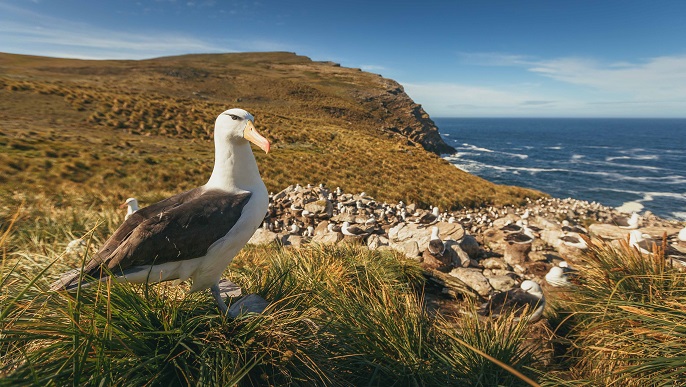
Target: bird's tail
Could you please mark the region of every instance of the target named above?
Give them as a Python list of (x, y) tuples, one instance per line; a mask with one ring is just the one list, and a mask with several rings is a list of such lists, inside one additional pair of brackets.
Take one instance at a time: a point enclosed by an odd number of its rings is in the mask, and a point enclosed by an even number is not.
[(56, 281), (51, 284), (50, 289), (54, 291), (67, 290), (71, 290), (77, 286), (80, 274), (80, 269), (74, 269), (69, 271), (62, 274)]

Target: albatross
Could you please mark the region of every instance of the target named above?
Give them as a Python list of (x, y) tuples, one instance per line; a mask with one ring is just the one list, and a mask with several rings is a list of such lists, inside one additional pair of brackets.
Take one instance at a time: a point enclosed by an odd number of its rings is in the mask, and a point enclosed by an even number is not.
[(120, 208), (127, 207), (127, 212), (125, 216), (125, 220), (126, 220), (134, 213), (139, 210), (139, 206), (138, 202), (136, 198), (130, 197), (124, 203), (120, 205)]
[(268, 209), (268, 193), (261, 177), (250, 145), (250, 141), (268, 154), (270, 147), (270, 142), (258, 133), (254, 125), (254, 117), (245, 110), (233, 108), (225, 111), (216, 118), (214, 135), (215, 151), (214, 169), (206, 185), (176, 195), (136, 211), (119, 227), (85, 266), (82, 274), (78, 269), (65, 273), (50, 287), (54, 290), (66, 290), (75, 289), (83, 278), (85, 283), (107, 279), (111, 272), (112, 280), (136, 283), (152, 283), (173, 280), (177, 283), (192, 279), (191, 293), (209, 288), (221, 311), (225, 314), (228, 309), (221, 296), (219, 284), (222, 273), (260, 225)]
[[(507, 313), (514, 313), (516, 317), (513, 321), (517, 321), (521, 318), (525, 318), (527, 322), (536, 322), (542, 315), (546, 302), (540, 286), (536, 283), (530, 280), (526, 280), (521, 283), (520, 288), (515, 288), (505, 292), (498, 293), (492, 296), (490, 300), (482, 306), (478, 313), (483, 316), (498, 317)], [(523, 316), (525, 310), (528, 314)]]

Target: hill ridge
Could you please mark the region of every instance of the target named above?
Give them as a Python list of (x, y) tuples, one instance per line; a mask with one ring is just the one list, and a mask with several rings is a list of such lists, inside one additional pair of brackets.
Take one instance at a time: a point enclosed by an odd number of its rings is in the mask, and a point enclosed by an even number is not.
[[(385, 200), (403, 200), (446, 207), (521, 201), (526, 196), (541, 196), (539, 192), (513, 187), (499, 186), (458, 170), (437, 155), (455, 151), (441, 139), (437, 128), (427, 113), (407, 95), (396, 81), (356, 69), (346, 68), (332, 62), (316, 62), (293, 53), (240, 53), (236, 54), (196, 54), (140, 60), (105, 60), (101, 61), (47, 58), (0, 53), (0, 92), (4, 113), (0, 113), (0, 147), (4, 148), (4, 183), (21, 181), (28, 186), (39, 186), (48, 191), (61, 184), (120, 187), (115, 195), (145, 187), (147, 191), (173, 190), (204, 183), (213, 156), (205, 143), (211, 140), (214, 119), (221, 110), (236, 106), (251, 111), (257, 118), (257, 126), (273, 143), (275, 152), (256, 156), (269, 190), (279, 190), (295, 181), (321, 182), (363, 190)], [(156, 177), (142, 184), (133, 177), (140, 172)]]

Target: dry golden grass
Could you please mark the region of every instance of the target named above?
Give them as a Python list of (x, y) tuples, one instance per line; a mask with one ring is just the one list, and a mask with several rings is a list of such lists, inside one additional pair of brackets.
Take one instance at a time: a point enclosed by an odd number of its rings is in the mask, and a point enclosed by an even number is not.
[(389, 129), (394, 126), (400, 133), (408, 123), (406, 105), (388, 109), (378, 100), (394, 84), (378, 76), (325, 63), (319, 63), (287, 53), (202, 55), (139, 61), (80, 61), (0, 54), (0, 97), (3, 109), (0, 131), (0, 186), (4, 191), (68, 195), (91, 193), (113, 203), (130, 196), (154, 199), (205, 183), (210, 173), (213, 161), (212, 130), (215, 116), (228, 107), (240, 106), (255, 114), (257, 128), (274, 143), (270, 155), (257, 152), (259, 166), (269, 190), (277, 191), (297, 182), (339, 186), (348, 192), (365, 191), (381, 200), (415, 202), (422, 205), (435, 204), (443, 208), (520, 202), (526, 197), (539, 197), (539, 191), (496, 185), (461, 171), (406, 137)]

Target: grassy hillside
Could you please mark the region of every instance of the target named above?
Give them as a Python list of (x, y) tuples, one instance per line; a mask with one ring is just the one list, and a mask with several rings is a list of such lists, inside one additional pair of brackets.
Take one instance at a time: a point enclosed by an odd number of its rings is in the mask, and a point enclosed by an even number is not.
[(205, 183), (213, 164), (212, 130), (215, 116), (229, 107), (242, 107), (256, 115), (256, 128), (274, 143), (269, 156), (257, 151), (258, 164), (269, 190), (276, 191), (296, 182), (340, 186), (347, 191), (364, 191), (382, 200), (415, 202), (451, 208), (489, 203), (513, 203), (541, 195), (535, 191), (496, 185), (461, 171), (428, 150), (446, 149), (427, 114), (404, 93), (397, 83), (376, 75), (316, 61), (289, 53), (191, 55), (140, 61), (87, 61), (0, 54), (0, 190), (12, 204), (40, 193), (50, 196), (111, 203), (133, 195), (147, 202)]

